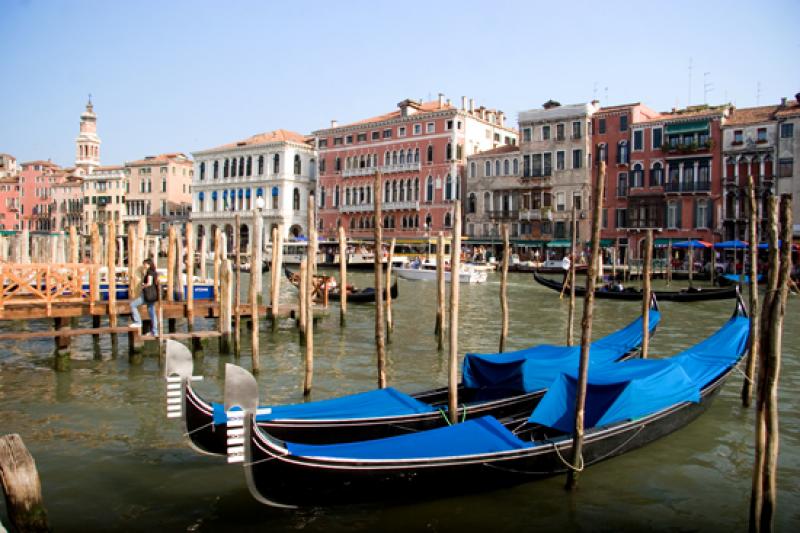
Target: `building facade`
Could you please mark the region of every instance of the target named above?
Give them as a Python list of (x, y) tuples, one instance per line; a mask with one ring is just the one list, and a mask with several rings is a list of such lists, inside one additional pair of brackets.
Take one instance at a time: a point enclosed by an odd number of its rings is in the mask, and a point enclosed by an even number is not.
[(38, 160), (22, 163), (19, 178), (20, 188), (19, 186), (20, 200), (19, 209), (21, 229), (28, 229), (34, 231), (49, 231), (54, 230), (51, 217), (52, 203), (52, 186), (63, 177), (64, 172), (58, 165), (49, 161)]
[(511, 237), (531, 234), (531, 221), (541, 220), (541, 182), (522, 178), (522, 171), (520, 149), (519, 145), (506, 145), (468, 156), (467, 161), (467, 188), (465, 206), (465, 234), (471, 238), (482, 239), (497, 239), (500, 235), (500, 224), (508, 222)]
[(80, 115), (80, 124), (79, 135), (76, 139), (76, 153), (75, 170), (80, 175), (84, 175), (92, 173), (94, 169), (100, 166), (100, 139), (97, 133), (97, 117), (93, 110), (93, 105), (90, 98), (86, 105), (85, 111)]
[(793, 193), (793, 211), (795, 221), (793, 231), (795, 241), (800, 239), (800, 93), (796, 93), (794, 100), (784, 99), (775, 114), (777, 122), (777, 173), (776, 192), (780, 194), (787, 193)]
[(245, 250), (253, 228), (253, 211), (258, 209), (264, 221), (265, 243), (269, 240), (272, 227), (283, 224), (287, 238), (294, 239), (307, 234), (307, 198), (314, 192), (316, 180), (317, 156), (312, 141), (306, 136), (285, 129), (256, 135), (244, 140), (210, 149), (194, 152), (194, 173), (192, 185), (192, 205), (191, 220), (195, 223), (198, 239), (203, 235), (212, 235), (219, 226), (228, 238), (228, 250), (233, 250), (233, 236), (236, 214), (242, 218), (239, 233), (241, 246)]
[(0, 230), (13, 230), (18, 229), (19, 221), (19, 166), (15, 157), (9, 154), (0, 154)]
[[(526, 229), (530, 230), (527, 236), (547, 242), (557, 240), (563, 241), (571, 236), (571, 209), (575, 206), (578, 218), (578, 239), (588, 235), (590, 226), (591, 168), (591, 120), (598, 107), (596, 102), (563, 106), (551, 100), (543, 105), (543, 109), (536, 109), (520, 112), (519, 125), (521, 134), (520, 149), (522, 164), (522, 179), (531, 189), (529, 204), (530, 208)], [(512, 203), (511, 210), (517, 209)]]
[(123, 219), (126, 224), (146, 220), (148, 232), (166, 236), (169, 224), (182, 224), (189, 220), (191, 209), (191, 187), (194, 170), (192, 160), (182, 153), (169, 153), (156, 156), (148, 156), (143, 159), (124, 163), (127, 180), (125, 202), (125, 212)]
[[(318, 219), (320, 236), (334, 238), (340, 225), (346, 227), (349, 237), (371, 239), (374, 231), (375, 194), (381, 194), (384, 234), (390, 238), (418, 238), (452, 228), (454, 200), (462, 198), (462, 188), (467, 155), (508, 144), (516, 144), (518, 132), (506, 126), (503, 112), (482, 107), (476, 108), (473, 100), (462, 97), (461, 108), (456, 108), (440, 94), (438, 101), (424, 102), (408, 99), (397, 104), (398, 110), (341, 126), (332, 120), (331, 127), (313, 132), (319, 152)], [(382, 181), (381, 190), (375, 191), (375, 172), (380, 170)]]
[(91, 232), (91, 224), (98, 223), (101, 235), (104, 235), (106, 230), (105, 226), (106, 222), (114, 222), (117, 235), (124, 235), (123, 217), (126, 212), (126, 205), (125, 198), (127, 187), (127, 174), (123, 166), (100, 166), (92, 168), (92, 172), (82, 177), (81, 190), (83, 195), (82, 232), (87, 235)]

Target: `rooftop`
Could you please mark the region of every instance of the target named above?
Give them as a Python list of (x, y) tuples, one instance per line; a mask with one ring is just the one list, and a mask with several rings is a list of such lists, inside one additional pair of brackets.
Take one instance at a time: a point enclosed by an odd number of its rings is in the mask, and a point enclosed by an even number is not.
[(543, 109), (535, 109), (519, 112), (519, 123), (556, 120), (587, 115), (594, 112), (594, 106), (590, 103), (579, 103), (581, 104), (560, 105)]
[(273, 131), (257, 134), (243, 140), (218, 146), (213, 148), (198, 151), (197, 153), (220, 151), (247, 146), (285, 142), (291, 142), (303, 144), (308, 144), (312, 138), (292, 131), (281, 129)]
[(490, 156), (511, 153), (518, 152), (520, 151), (520, 147), (516, 145), (504, 145), (499, 147), (487, 150), (474, 154), (469, 157), (475, 157)]
[(734, 109), (725, 125), (733, 126), (767, 122), (773, 120), (775, 113), (781, 106), (772, 105), (770, 106), (763, 106), (748, 108), (738, 108)]
[(191, 161), (185, 154), (178, 152), (174, 153), (170, 153), (160, 154), (156, 156), (146, 156), (144, 159), (126, 162), (126, 166), (146, 166), (166, 164), (173, 162), (186, 162), (191, 163)]
[[(408, 99), (400, 103), (405, 104), (415, 110), (412, 116), (421, 113), (429, 113), (438, 111), (455, 110), (455, 107), (445, 102), (441, 104), (438, 100), (423, 102), (419, 102)], [(372, 117), (343, 125), (337, 126), (337, 128), (342, 128), (371, 123), (388, 121), (402, 117), (402, 111), (399, 107), (396, 111)]]
[(58, 168), (59, 166), (51, 161), (39, 160), (33, 160), (35, 161), (30, 161), (22, 163), (21, 166), (24, 167), (36, 165), (47, 166), (47, 167)]

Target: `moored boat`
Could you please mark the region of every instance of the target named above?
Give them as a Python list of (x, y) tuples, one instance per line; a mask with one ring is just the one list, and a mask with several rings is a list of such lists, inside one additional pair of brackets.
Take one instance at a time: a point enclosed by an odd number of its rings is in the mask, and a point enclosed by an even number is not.
[[(436, 267), (435, 263), (431, 261), (413, 262), (407, 266), (392, 269), (401, 278), (409, 280), (436, 280), (437, 276)], [(489, 277), (486, 268), (476, 268), (475, 266), (462, 263), (458, 278), (460, 283), (485, 283)], [(446, 282), (450, 282), (452, 274), (446, 267), (444, 274)]]
[[(347, 293), (347, 303), (374, 303), (376, 294), (374, 287), (368, 287), (360, 289), (348, 284)], [(341, 298), (341, 287), (335, 283), (334, 277), (324, 276), (315, 276), (315, 285), (324, 289), (326, 284), (328, 288), (328, 299), (334, 301), (339, 301)], [(300, 277), (299, 273), (293, 272), (288, 268), (284, 268), (285, 275), (292, 285), (299, 287), (300, 281)], [(398, 298), (398, 286), (396, 280), (390, 290), (390, 294), (393, 299)], [(324, 298), (315, 291), (315, 300), (320, 301)]]

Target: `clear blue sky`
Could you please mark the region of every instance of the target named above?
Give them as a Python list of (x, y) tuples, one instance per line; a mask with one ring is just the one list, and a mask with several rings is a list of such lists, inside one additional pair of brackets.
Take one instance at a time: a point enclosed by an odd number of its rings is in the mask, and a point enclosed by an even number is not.
[(61, 165), (72, 165), (80, 113), (90, 92), (98, 115), (103, 164), (117, 164), (160, 152), (200, 150), (280, 127), (306, 133), (326, 126), (333, 117), (342, 123), (386, 112), (404, 98), (435, 98), (440, 91), (459, 105), (462, 94), (476, 99), (476, 103), (504, 110), (515, 122), (518, 111), (538, 107), (550, 97), (568, 104), (599, 98), (606, 106), (639, 100), (658, 110), (687, 104), (690, 57), (693, 65), (691, 104), (703, 103), (704, 71), (713, 88), (708, 97), (710, 103), (732, 102), (741, 107), (757, 105), (759, 81), (761, 105), (800, 92), (800, 4), (797, 0), (736, 0), (555, 2), (399, 1), (178, 1), (0, 0), (0, 53), (2, 117), (0, 149), (24, 160), (51, 158)]

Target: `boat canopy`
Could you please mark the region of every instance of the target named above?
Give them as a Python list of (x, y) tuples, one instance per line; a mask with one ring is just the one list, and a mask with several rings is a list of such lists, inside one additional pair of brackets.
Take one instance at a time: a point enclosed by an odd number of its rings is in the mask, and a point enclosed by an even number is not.
[[(432, 406), (416, 399), (391, 387), (334, 398), (306, 403), (272, 406), (269, 414), (257, 414), (257, 421), (266, 421), (278, 419), (316, 419), (327, 420), (365, 418), (425, 413), (435, 410)], [(219, 403), (213, 403), (213, 410), (214, 424), (224, 424), (227, 420), (224, 405)]]
[[(682, 402), (699, 402), (701, 389), (737, 362), (746, 349), (749, 330), (749, 318), (742, 316), (735, 316), (711, 336), (681, 353), (668, 359), (644, 359), (629, 360), (615, 365), (597, 366), (590, 365), (588, 380), (584, 423), (586, 428), (603, 426), (628, 420), (634, 420)], [(577, 378), (577, 370), (561, 373), (551, 385), (530, 417), (529, 421), (569, 433), (573, 432)]]
[[(540, 345), (512, 352), (488, 354), (469, 353), (465, 356), (462, 369), (462, 381), (465, 387), (479, 389), (505, 389), (511, 392), (526, 393), (544, 389), (562, 372), (576, 370), (581, 346), (571, 346)], [(592, 365), (605, 365), (613, 362), (640, 345), (642, 340), (642, 318), (640, 317), (629, 325), (592, 343), (590, 360)], [(659, 311), (651, 309), (649, 325), (651, 333), (660, 321), (661, 316)]]

